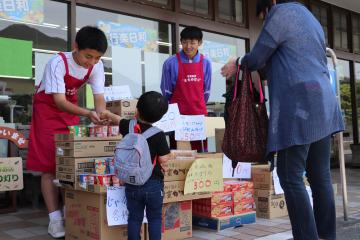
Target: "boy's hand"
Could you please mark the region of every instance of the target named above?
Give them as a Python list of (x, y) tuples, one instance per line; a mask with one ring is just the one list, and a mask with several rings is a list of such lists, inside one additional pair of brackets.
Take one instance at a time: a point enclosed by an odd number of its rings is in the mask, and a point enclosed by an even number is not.
[(121, 119), (121, 117), (113, 113), (112, 113), (108, 110), (104, 110), (104, 111), (100, 113), (100, 118), (106, 120), (110, 123), (117, 125), (118, 125)]
[(87, 116), (91, 121), (92, 122), (95, 124), (101, 124), (102, 122), (102, 121), (99, 117), (97, 113), (94, 111), (89, 111), (89, 114), (88, 112)]

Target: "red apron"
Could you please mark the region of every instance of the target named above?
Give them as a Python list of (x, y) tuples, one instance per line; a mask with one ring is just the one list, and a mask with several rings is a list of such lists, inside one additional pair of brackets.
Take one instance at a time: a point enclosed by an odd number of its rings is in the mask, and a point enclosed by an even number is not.
[[(51, 173), (55, 173), (56, 168), (55, 155), (55, 149), (54, 134), (65, 133), (69, 133), (67, 126), (78, 125), (80, 120), (79, 116), (64, 112), (58, 109), (54, 101), (52, 94), (46, 94), (44, 91), (34, 93), (32, 119), (29, 142), (28, 156), (26, 165), (28, 170)], [(72, 103), (77, 105), (77, 91), (88, 79), (92, 70), (92, 66), (88, 71), (84, 79), (80, 80), (69, 75), (69, 71), (67, 59), (63, 53), (59, 53), (63, 60), (65, 65), (66, 73), (64, 77), (65, 87), (65, 95), (67, 100)]]
[(179, 52), (177, 53), (178, 65), (178, 77), (174, 91), (170, 101), (170, 103), (177, 103), (179, 108), (180, 114), (185, 115), (207, 115), (206, 105), (204, 95), (204, 82), (203, 59), (203, 54), (200, 55), (200, 61), (196, 63), (182, 63)]
[[(178, 65), (178, 76), (173, 94), (171, 98), (170, 103), (177, 103), (179, 108), (180, 114), (185, 115), (207, 115), (207, 111), (206, 106), (204, 95), (204, 77), (203, 62), (204, 56), (200, 53), (200, 61), (196, 63), (182, 63), (180, 53), (177, 53)], [(207, 152), (207, 140), (202, 141), (191, 141), (191, 148), (200, 152)], [(170, 136), (170, 146), (173, 150), (177, 148), (174, 136)]]

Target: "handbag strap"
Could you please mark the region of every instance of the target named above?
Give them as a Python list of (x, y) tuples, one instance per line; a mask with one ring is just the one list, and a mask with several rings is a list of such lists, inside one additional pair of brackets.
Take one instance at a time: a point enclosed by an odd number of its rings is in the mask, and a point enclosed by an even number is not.
[(239, 82), (240, 64), (239, 66), (238, 64), (236, 75), (234, 90), (233, 99), (232, 101), (235, 101), (237, 94), (237, 90)]
[[(264, 95), (261, 81), (260, 76), (258, 81), (259, 83), (259, 88), (260, 102), (261, 104), (264, 103), (265, 99)], [(249, 75), (249, 79), (250, 91), (252, 95), (254, 95), (253, 92), (253, 84), (251, 75)]]

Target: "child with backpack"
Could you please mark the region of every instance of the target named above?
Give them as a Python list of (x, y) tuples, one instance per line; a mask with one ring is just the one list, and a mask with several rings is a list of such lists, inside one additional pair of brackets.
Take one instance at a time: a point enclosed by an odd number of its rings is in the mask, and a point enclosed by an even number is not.
[[(123, 119), (119, 116), (107, 111), (102, 112), (101, 118), (109, 120), (113, 124), (119, 124), (119, 131), (124, 137), (117, 145), (115, 153), (115, 163), (117, 174), (120, 180), (125, 182), (125, 189), (129, 214), (128, 221), (128, 240), (139, 240), (141, 227), (144, 215), (144, 210), (146, 207), (146, 216), (148, 220), (148, 228), (150, 240), (161, 240), (163, 193), (164, 184), (163, 180), (164, 176), (162, 170), (161, 164), (170, 159), (170, 150), (167, 143), (165, 133), (151, 124), (161, 119), (168, 109), (168, 101), (159, 92), (151, 91), (141, 95), (137, 104), (137, 111), (135, 115), (136, 120), (131, 120)], [(132, 162), (138, 164), (131, 164)]]

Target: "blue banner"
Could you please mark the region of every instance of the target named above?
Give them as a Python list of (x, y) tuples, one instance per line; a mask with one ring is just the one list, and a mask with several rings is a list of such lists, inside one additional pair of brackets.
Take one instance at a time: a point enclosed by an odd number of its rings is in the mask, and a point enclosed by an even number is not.
[(38, 23), (42, 23), (44, 19), (44, 0), (0, 0), (0, 18), (10, 19), (15, 20), (26, 22)]
[(234, 45), (220, 43), (216, 42), (208, 41), (203, 41), (202, 49), (201, 47), (199, 51), (212, 60), (212, 62), (223, 63), (225, 64), (231, 57), (236, 57), (236, 46)]

